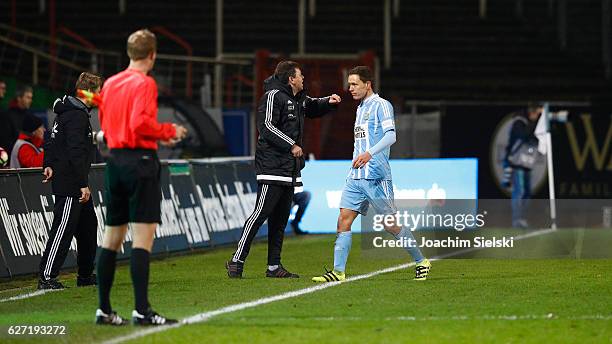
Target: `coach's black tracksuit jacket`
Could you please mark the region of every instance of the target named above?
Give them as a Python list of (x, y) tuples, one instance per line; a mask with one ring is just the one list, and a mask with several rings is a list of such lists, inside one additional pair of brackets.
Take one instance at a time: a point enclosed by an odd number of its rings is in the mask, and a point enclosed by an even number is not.
[(259, 133), (255, 156), (255, 166), (258, 183), (290, 186), (302, 186), (301, 171), (305, 165), (304, 158), (294, 158), (291, 153), (291, 147), (295, 144), (303, 148), (303, 130), (305, 117), (313, 118), (322, 116), (337, 107), (329, 104), (329, 97), (321, 98), (311, 98), (303, 91), (294, 96), (290, 86), (282, 83), (278, 78), (272, 76), (264, 81), (264, 89), (265, 93), (260, 100), (257, 112), (257, 126)]
[(90, 121), (89, 108), (80, 100), (71, 96), (65, 96), (54, 101), (53, 111), (57, 114), (51, 130), (50, 138), (45, 144), (44, 166), (53, 168), (52, 189), (55, 196), (54, 217), (48, 241), (40, 265), (40, 278), (46, 280), (57, 277), (70, 247), (73, 236), (77, 239), (78, 252), (77, 261), (79, 267), (78, 274), (82, 277), (88, 277), (93, 271), (94, 259), (96, 250), (97, 222), (91, 198), (87, 203), (79, 203), (81, 188), (88, 187), (88, 175), (92, 159), (95, 153), (95, 149)]
[(258, 189), (255, 209), (246, 222), (236, 251), (231, 260), (244, 263), (249, 253), (251, 243), (263, 222), (268, 221), (268, 265), (279, 265), (281, 260), (281, 253), (284, 235), (284, 231), (289, 215), (294, 193), (294, 186), (302, 186), (301, 171), (305, 165), (303, 157), (295, 158), (291, 153), (291, 147), (295, 144), (303, 148), (303, 130), (305, 117), (320, 117), (336, 107), (329, 104), (329, 97), (321, 98), (311, 98), (303, 91), (294, 96), (291, 87), (272, 76), (264, 81), (264, 88), (265, 94), (261, 98), (257, 113), (257, 125), (259, 133), (255, 157), (255, 166), (258, 183)]

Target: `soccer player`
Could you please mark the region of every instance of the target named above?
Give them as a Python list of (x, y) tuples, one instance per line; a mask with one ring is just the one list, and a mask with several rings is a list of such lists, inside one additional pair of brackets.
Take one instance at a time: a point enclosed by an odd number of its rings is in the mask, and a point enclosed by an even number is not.
[(102, 102), (99, 115), (101, 126), (110, 149), (110, 154), (105, 171), (105, 194), (107, 205), (106, 227), (102, 246), (97, 265), (99, 308), (96, 312), (96, 323), (106, 325), (124, 325), (126, 321), (113, 312), (110, 301), (110, 293), (114, 277), (117, 253), (121, 247), (130, 223), (133, 235), (130, 268), (135, 297), (135, 308), (131, 315), (134, 325), (164, 325), (176, 323), (176, 320), (166, 318), (153, 311), (148, 301), (149, 259), (157, 224), (161, 223), (160, 208), (161, 197), (160, 178), (160, 163), (156, 152), (158, 139), (163, 144), (170, 145), (186, 136), (186, 130), (183, 126), (157, 122), (157, 88), (155, 80), (147, 74), (153, 69), (156, 57), (156, 36), (145, 28), (130, 34), (127, 43), (127, 53), (130, 59), (130, 63), (127, 69), (109, 78), (104, 84), (101, 94)]
[[(352, 242), (351, 233), (351, 225), (359, 214), (366, 215), (370, 203), (378, 214), (395, 214), (397, 210), (394, 203), (393, 187), (389, 162), (390, 147), (396, 140), (393, 109), (390, 103), (372, 91), (372, 71), (367, 66), (356, 66), (348, 72), (348, 80), (349, 90), (353, 99), (361, 101), (357, 109), (354, 130), (354, 149), (352, 165), (342, 195), (340, 205), (340, 212), (337, 223), (337, 236), (334, 249), (334, 269), (312, 279), (317, 282), (345, 281), (345, 268)], [(416, 273), (415, 280), (425, 280), (431, 267), (430, 261), (423, 257), (418, 247), (405, 247), (416, 263)], [(410, 229), (395, 225), (388, 227), (384, 229), (399, 239), (413, 239)]]

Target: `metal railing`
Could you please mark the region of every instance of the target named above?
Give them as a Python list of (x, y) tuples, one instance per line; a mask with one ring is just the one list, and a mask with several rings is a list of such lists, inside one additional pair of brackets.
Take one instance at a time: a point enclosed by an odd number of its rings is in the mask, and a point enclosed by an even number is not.
[[(124, 53), (94, 48), (91, 44), (85, 44), (85, 39), (79, 39), (81, 44), (72, 43), (58, 38), (53, 40), (47, 35), (40, 34), (14, 28), (8, 25), (0, 23), (0, 69), (5, 75), (15, 77), (19, 80), (61, 91), (71, 90), (79, 73), (85, 71), (93, 72), (107, 78), (127, 67), (129, 60)], [(158, 53), (155, 68), (151, 74), (156, 78), (161, 94), (184, 97), (201, 102), (203, 107), (250, 107), (253, 103), (253, 59), (232, 59), (178, 55)], [(67, 29), (61, 32), (71, 32)]]

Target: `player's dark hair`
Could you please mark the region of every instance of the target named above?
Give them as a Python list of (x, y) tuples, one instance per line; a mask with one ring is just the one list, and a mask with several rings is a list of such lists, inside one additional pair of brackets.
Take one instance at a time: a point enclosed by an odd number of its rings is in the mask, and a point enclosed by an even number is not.
[(147, 58), (150, 54), (156, 52), (156, 35), (147, 29), (142, 29), (133, 33), (128, 37), (127, 44), (127, 53), (130, 59), (135, 61), (140, 60)]
[(18, 98), (22, 97), (26, 94), (24, 93), (33, 93), (33, 89), (31, 86), (27, 85), (22, 85), (17, 88), (15, 95)]
[(301, 70), (301, 66), (297, 62), (291, 61), (282, 61), (277, 64), (274, 74), (283, 84), (288, 84), (289, 81), (289, 77), (296, 77), (296, 68)]
[(369, 81), (373, 88), (373, 74), (371, 69), (367, 66), (357, 66), (353, 68), (348, 72), (348, 75), (355, 75), (359, 76), (360, 80), (365, 83), (365, 82)]
[(102, 78), (99, 76), (88, 72), (84, 72), (80, 74), (80, 75), (75, 84), (75, 90), (79, 89), (94, 92), (102, 86)]

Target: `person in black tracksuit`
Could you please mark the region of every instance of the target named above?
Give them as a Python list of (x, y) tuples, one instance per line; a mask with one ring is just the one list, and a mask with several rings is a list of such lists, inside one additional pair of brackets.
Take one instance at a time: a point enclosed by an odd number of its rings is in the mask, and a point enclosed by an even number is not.
[(282, 61), (277, 65), (274, 75), (264, 81), (264, 94), (261, 99), (257, 111), (257, 126), (259, 133), (256, 149), (255, 164), (258, 186), (256, 205), (254, 210), (245, 223), (238, 247), (231, 260), (225, 264), (230, 278), (242, 278), (243, 265), (248, 255), (252, 241), (263, 222), (268, 219), (268, 267), (266, 277), (300, 277), (287, 271), (281, 264), (281, 252), (285, 228), (288, 220), (295, 186), (302, 186), (301, 171), (305, 165), (302, 148), (304, 119), (322, 116), (336, 107), (341, 100), (336, 94), (323, 98), (309, 98), (303, 89), (303, 76), (299, 64), (291, 61)]
[[(96, 285), (96, 279), (93, 273), (97, 242), (97, 221), (88, 185), (88, 174), (95, 151), (89, 113), (93, 104), (90, 99), (66, 96), (54, 102), (53, 110), (57, 115), (51, 129), (50, 139), (45, 145), (44, 168), (45, 182), (51, 180), (53, 193), (55, 198), (53, 223), (39, 269), (39, 289), (61, 289), (65, 287), (56, 279), (67, 255), (73, 236), (76, 237), (78, 252), (77, 259), (78, 269), (77, 286)], [(76, 88), (98, 93), (102, 82), (101, 77), (83, 72), (77, 81)]]

